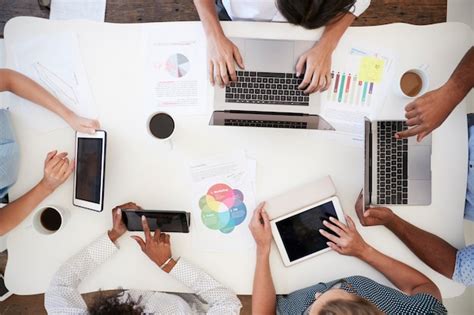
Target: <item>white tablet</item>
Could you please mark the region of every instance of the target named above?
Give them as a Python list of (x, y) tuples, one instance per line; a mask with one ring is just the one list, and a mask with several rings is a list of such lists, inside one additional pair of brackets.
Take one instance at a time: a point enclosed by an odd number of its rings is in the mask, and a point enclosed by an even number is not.
[(319, 229), (323, 229), (333, 234), (335, 234), (325, 227), (322, 222), (332, 216), (345, 223), (345, 217), (339, 202), (338, 198), (334, 196), (301, 209), (275, 219), (270, 222), (273, 236), (285, 266), (289, 266), (330, 250), (327, 244), (328, 240), (320, 234)]
[(76, 132), (76, 149), (75, 157), (76, 165), (74, 176), (73, 205), (96, 211), (103, 211), (103, 205), (104, 188), (105, 170), (106, 142), (106, 132), (102, 130), (98, 130), (93, 135)]

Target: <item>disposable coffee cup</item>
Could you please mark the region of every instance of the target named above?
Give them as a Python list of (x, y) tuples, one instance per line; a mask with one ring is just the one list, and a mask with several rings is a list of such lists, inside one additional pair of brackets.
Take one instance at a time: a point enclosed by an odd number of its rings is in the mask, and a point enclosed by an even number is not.
[(33, 218), (33, 222), (32, 226), (37, 232), (44, 235), (48, 235), (53, 234), (57, 232), (62, 229), (65, 224), (67, 219), (67, 215), (65, 211), (57, 207), (53, 206), (46, 206), (39, 209), (35, 214)]
[(402, 96), (408, 98), (415, 98), (425, 93), (428, 89), (429, 82), (428, 77), (425, 71), (421, 69), (409, 69), (401, 73), (397, 82), (397, 92)]
[(171, 149), (172, 145), (171, 139), (175, 129), (175, 122), (173, 118), (168, 114), (164, 112), (159, 112), (152, 114), (148, 121), (148, 129), (151, 135), (157, 139), (164, 141), (168, 141), (170, 144)]

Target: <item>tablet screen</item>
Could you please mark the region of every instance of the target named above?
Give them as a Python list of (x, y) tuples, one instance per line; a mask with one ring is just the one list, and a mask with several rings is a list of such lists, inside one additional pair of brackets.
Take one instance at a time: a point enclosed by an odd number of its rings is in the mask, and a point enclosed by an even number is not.
[(78, 138), (77, 152), (76, 177), (76, 190), (75, 194), (77, 199), (83, 200), (95, 203), (100, 203), (101, 191), (101, 181), (102, 175), (101, 171), (103, 139), (97, 138)]
[(332, 202), (330, 201), (292, 216), (277, 222), (276, 225), (290, 261), (290, 262), (312, 254), (328, 247), (326, 243), (328, 240), (319, 233), (319, 229), (323, 229), (329, 232), (329, 230), (322, 224), (323, 220), (329, 220), (330, 216), (337, 218), (336, 211)]

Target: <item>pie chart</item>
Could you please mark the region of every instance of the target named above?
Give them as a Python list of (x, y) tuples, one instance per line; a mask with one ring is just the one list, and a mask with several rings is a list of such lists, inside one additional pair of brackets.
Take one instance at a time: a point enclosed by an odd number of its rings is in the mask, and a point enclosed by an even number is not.
[(180, 78), (186, 75), (189, 71), (190, 67), (190, 63), (188, 58), (184, 55), (180, 53), (177, 53), (172, 55), (167, 59), (166, 64), (166, 69), (168, 73), (172, 76), (176, 78)]

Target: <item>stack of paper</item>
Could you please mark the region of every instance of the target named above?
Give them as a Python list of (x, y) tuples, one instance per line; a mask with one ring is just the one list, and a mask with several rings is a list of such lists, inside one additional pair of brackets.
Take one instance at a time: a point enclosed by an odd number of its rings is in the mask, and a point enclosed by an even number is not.
[(248, 223), (256, 205), (255, 201), (256, 161), (247, 158), (243, 151), (224, 157), (217, 157), (193, 162), (191, 166), (191, 173), (193, 184), (193, 197), (192, 210), (194, 218), (195, 237), (196, 245), (208, 251), (238, 251), (253, 247), (254, 242), (248, 229)]

